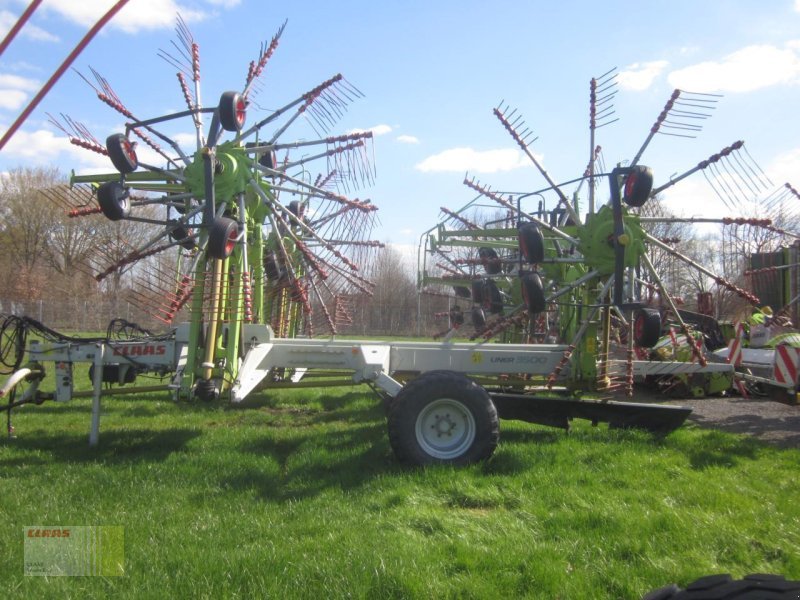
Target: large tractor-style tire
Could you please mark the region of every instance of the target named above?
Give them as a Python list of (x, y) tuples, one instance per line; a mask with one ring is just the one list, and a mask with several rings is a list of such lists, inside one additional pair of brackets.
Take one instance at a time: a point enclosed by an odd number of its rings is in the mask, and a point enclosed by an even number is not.
[(797, 599), (800, 595), (800, 581), (785, 580), (784, 576), (764, 574), (749, 575), (740, 580), (734, 580), (729, 574), (722, 574), (703, 577), (691, 583), (684, 590), (673, 584), (652, 591), (645, 595), (642, 600), (704, 600), (713, 598), (726, 600), (749, 599)]
[(637, 309), (634, 318), (633, 327), (634, 343), (638, 346), (644, 348), (651, 348), (657, 343), (661, 335), (661, 317), (658, 310), (647, 308)]
[(496, 409), (487, 391), (462, 374), (450, 371), (432, 371), (423, 374), (405, 385), (391, 404), (388, 419), (388, 428), (390, 444), (399, 460), (416, 465), (441, 464), (466, 465), (486, 459), (495, 451), (499, 438), (499, 423)]
[(223, 217), (218, 217), (212, 224), (209, 233), (207, 248), (208, 257), (216, 259), (224, 259), (230, 256), (234, 249), (238, 238), (239, 232), (237, 222), (229, 218)]
[(623, 193), (623, 200), (628, 206), (635, 207), (640, 207), (644, 205), (649, 198), (653, 185), (653, 174), (651, 168), (637, 164), (634, 169), (627, 177), (625, 181)]
[(129, 190), (117, 181), (108, 181), (99, 186), (97, 192), (97, 197), (100, 208), (105, 217), (112, 221), (118, 221), (127, 217), (130, 212), (130, 203)]

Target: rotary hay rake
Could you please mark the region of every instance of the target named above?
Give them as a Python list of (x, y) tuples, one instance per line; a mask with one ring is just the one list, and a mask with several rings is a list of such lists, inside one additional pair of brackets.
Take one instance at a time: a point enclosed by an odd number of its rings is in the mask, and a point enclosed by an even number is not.
[[(199, 48), (182, 22), (178, 21), (178, 58), (163, 51), (162, 56), (175, 67), (188, 110), (149, 119), (135, 118), (98, 72), (86, 79), (102, 102), (127, 118), (125, 133), (112, 134), (101, 145), (82, 124), (65, 115), (52, 119), (75, 144), (109, 157), (117, 173), (72, 177), (70, 193), (56, 196), (76, 219), (102, 214), (114, 223), (138, 222), (153, 229), (148, 242), (137, 246), (120, 239), (121, 256), (90, 266), (98, 279), (117, 278), (128, 268), (139, 284), (131, 300), (149, 308), (156, 319), (171, 325), (184, 309), (190, 318), (161, 337), (122, 321), (113, 321), (106, 336), (94, 339), (65, 337), (28, 318), (9, 317), (2, 322), (2, 362), (13, 371), (0, 391), (8, 399), (9, 433), (11, 409), (23, 404), (92, 396), (91, 446), (99, 442), (100, 396), (168, 388), (179, 398), (227, 396), (236, 404), (260, 387), (367, 383), (387, 401), (389, 441), (399, 459), (418, 464), (466, 464), (491, 456), (499, 440), (498, 416), (566, 428), (574, 417), (667, 433), (682, 424), (690, 408), (543, 396), (528, 393), (531, 381), (549, 374), (548, 383), (562, 380), (569, 371), (577, 381), (586, 379), (575, 367), (565, 368), (576, 349), (590, 371), (592, 331), (598, 311), (624, 319), (636, 278), (629, 273), (643, 256), (645, 232), (621, 204), (642, 205), (651, 193), (652, 177), (648, 168), (632, 166), (586, 177), (592, 183), (605, 176), (611, 183), (611, 205), (598, 210), (591, 226), (579, 227), (577, 213), (552, 180), (547, 190), (559, 194), (561, 215), (553, 225), (496, 196), (515, 222), (530, 221), (523, 246), (527, 263), (553, 263), (545, 278), (566, 280), (562, 289), (548, 298), (539, 271), (520, 270), (522, 284), (511, 295), (520, 306), (537, 313), (562, 296), (572, 301), (559, 312), (571, 311), (571, 343), (524, 344), (387, 342), (299, 339), (290, 336), (313, 333), (314, 317), (331, 331), (348, 319), (346, 299), (353, 294), (369, 292), (371, 284), (360, 275), (357, 263), (380, 245), (367, 237), (376, 210), (370, 201), (346, 198), (341, 191), (370, 182), (374, 173), (365, 158), (369, 133), (286, 143), (279, 139), (301, 115), (327, 132), (348, 101), (361, 94), (337, 75), (244, 129), (245, 114), (258, 88), (258, 79), (276, 47), (283, 29), (263, 47), (248, 71), (243, 92), (224, 92), (215, 107), (202, 108), (199, 87)], [(502, 256), (478, 234), (472, 241), (482, 262), (498, 275), (520, 260), (503, 233), (492, 238), (507, 255)], [(159, 127), (181, 117), (193, 121), (196, 150), (188, 154)], [(91, 363), (92, 392), (73, 391), (73, 365)], [(170, 384), (148, 388), (125, 387), (144, 372), (170, 378)], [(495, 334), (523, 325), (525, 311), (513, 311), (491, 327)], [(133, 139), (137, 138), (165, 163), (161, 167), (140, 162)], [(564, 255), (563, 249), (584, 243), (598, 249), (591, 261)], [(55, 392), (39, 391), (46, 361), (54, 362)], [(531, 158), (524, 137), (501, 109), (495, 113)], [(306, 175), (310, 161), (325, 158), (329, 170), (312, 182)], [(482, 293), (503, 307), (507, 301), (494, 279)], [(323, 145), (319, 152), (293, 160), (287, 152)], [(34, 329), (46, 342), (31, 341), (25, 353), (25, 332)], [(681, 372), (712, 371), (711, 365), (685, 364)], [(274, 123), (278, 130), (261, 138), (264, 127)], [(717, 371), (731, 372), (731, 365), (722, 364)], [(473, 182), (489, 198), (496, 195)], [(18, 386), (25, 389), (15, 401)]]
[[(729, 314), (759, 304), (759, 299), (744, 287), (745, 255), (797, 241), (798, 214), (789, 183), (767, 194), (772, 184), (739, 140), (656, 188), (651, 169), (638, 163), (657, 134), (694, 138), (701, 131), (703, 121), (712, 115), (719, 96), (674, 91), (633, 158), (607, 173), (596, 131), (616, 121), (614, 106), (615, 70), (590, 81), (590, 157), (582, 176), (557, 184), (530, 148), (536, 139), (518, 111), (503, 103), (492, 112), (543, 178), (547, 187), (531, 192), (498, 192), (468, 176), (463, 183), (479, 195), (457, 211), (442, 207), (443, 219), (422, 237), (420, 248), (420, 294), (442, 295), (446, 285), (452, 287), (450, 311), (438, 314), (449, 319), (449, 328), (436, 336), (452, 338), (469, 318), (474, 330), (469, 338), (517, 343), (567, 344), (556, 367), (533, 382), (549, 389), (558, 384), (632, 396), (634, 379), (658, 380), (663, 390), (680, 388), (696, 395), (723, 392), (732, 386), (730, 365), (711, 364), (721, 359), (708, 353), (725, 344), (714, 318), (681, 309), (677, 290), (681, 266), (707, 289), (713, 289)], [(657, 195), (699, 171), (734, 217), (676, 217), (668, 213)], [(694, 235), (680, 224), (723, 227), (707, 253), (709, 268), (678, 250), (675, 233)], [(602, 181), (609, 181), (608, 203), (595, 201)], [(664, 334), (672, 352), (650, 352)], [(588, 209), (581, 220), (580, 192), (587, 187)], [(655, 362), (645, 359), (674, 357), (680, 354), (683, 362)]]
[[(159, 56), (178, 71), (176, 75), (187, 110), (152, 118), (138, 118), (127, 108), (106, 79), (92, 68), (90, 77), (80, 76), (92, 87), (100, 101), (127, 119), (124, 133), (110, 134), (103, 145), (82, 123), (64, 114), (49, 119), (76, 145), (109, 158), (117, 172), (104, 175), (73, 175), (70, 192), (51, 190), (49, 196), (64, 205), (73, 219), (100, 214), (114, 222), (143, 222), (151, 230), (145, 243), (134, 245), (121, 236), (115, 248), (108, 248), (102, 257), (82, 266), (100, 282), (130, 272), (133, 280), (123, 298), (168, 327), (188, 313), (191, 322), (184, 367), (177, 384), (180, 396), (210, 398), (228, 389), (236, 377), (242, 354), (242, 323), (265, 323), (282, 337), (311, 336), (320, 332), (333, 333), (352, 320), (348, 309), (355, 295), (371, 293), (372, 283), (361, 275), (360, 267), (381, 244), (369, 239), (377, 208), (368, 200), (352, 199), (343, 195), (373, 182), (369, 147), (371, 132), (331, 136), (328, 131), (361, 93), (338, 74), (267, 114), (253, 125), (245, 126), (247, 111), (256, 106), (262, 77), (285, 29), (285, 22), (249, 65), (241, 92), (225, 91), (215, 106), (204, 107), (201, 101), (199, 45), (179, 16), (171, 51), (160, 50)], [(196, 146), (189, 152), (161, 129), (176, 120), (190, 121)], [(302, 118), (319, 138), (299, 141), (286, 140), (288, 130)], [(161, 166), (140, 161), (137, 144), (141, 143)], [(314, 179), (309, 173), (322, 162), (323, 171)]]

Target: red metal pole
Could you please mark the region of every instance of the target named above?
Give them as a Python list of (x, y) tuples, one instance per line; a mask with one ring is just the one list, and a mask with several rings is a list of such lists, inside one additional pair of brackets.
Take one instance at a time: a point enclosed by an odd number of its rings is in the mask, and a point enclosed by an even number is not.
[(0, 45), (0, 54), (1, 56), (7, 47), (38, 7), (41, 4), (42, 0), (33, 0), (31, 3), (19, 18), (15, 25), (10, 30)]
[(119, 0), (87, 33), (59, 67), (16, 120), (9, 128), (0, 140), (0, 151), (18, 129), (62, 75), (93, 38), (101, 28), (105, 26), (129, 0)]

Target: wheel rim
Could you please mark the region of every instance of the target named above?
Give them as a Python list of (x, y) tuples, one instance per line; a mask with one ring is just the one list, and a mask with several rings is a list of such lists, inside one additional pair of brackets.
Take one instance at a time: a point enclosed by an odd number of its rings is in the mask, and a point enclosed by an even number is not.
[(246, 116), (246, 103), (242, 97), (237, 97), (235, 104), (235, 116), (237, 124), (241, 127), (244, 124)]
[(632, 172), (628, 176), (625, 183), (625, 187), (624, 194), (626, 198), (632, 195), (633, 189), (637, 178), (636, 173)]
[(640, 316), (634, 320), (634, 339), (638, 345), (642, 338), (644, 334), (644, 318)]
[(448, 398), (442, 398), (429, 403), (420, 413), (416, 421), (415, 431), (417, 441), (422, 449), (433, 458), (445, 460), (456, 458), (464, 454), (474, 442), (476, 434), (476, 427), (473, 415), (461, 402)]
[(137, 164), (138, 160), (137, 156), (135, 152), (133, 143), (130, 140), (126, 139), (122, 141), (122, 149), (125, 154), (132, 165)]
[(233, 251), (238, 237), (238, 232), (236, 229), (232, 229), (229, 233), (225, 243), (225, 254), (226, 256), (230, 255)]

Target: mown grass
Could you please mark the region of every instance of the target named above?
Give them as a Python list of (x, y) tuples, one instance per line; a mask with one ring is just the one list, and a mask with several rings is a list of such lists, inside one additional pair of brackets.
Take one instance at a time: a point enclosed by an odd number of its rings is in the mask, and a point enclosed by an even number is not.
[[(16, 412), (17, 439), (0, 443), (0, 597), (245, 598), (636, 598), (652, 588), (717, 572), (773, 572), (800, 579), (800, 451), (775, 449), (749, 438), (688, 426), (667, 437), (579, 425), (570, 434), (522, 423), (502, 422), (501, 446), (490, 461), (467, 468), (408, 468), (397, 463), (388, 447), (382, 404), (362, 388), (277, 391), (245, 408), (170, 402), (164, 395), (104, 400), (100, 448), (88, 449), (89, 400), (27, 408)], [(23, 577), (23, 529), (27, 525), (121, 525), (125, 534), (125, 577)]]

